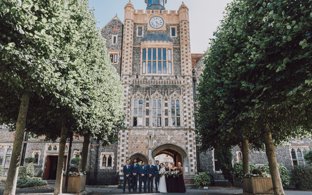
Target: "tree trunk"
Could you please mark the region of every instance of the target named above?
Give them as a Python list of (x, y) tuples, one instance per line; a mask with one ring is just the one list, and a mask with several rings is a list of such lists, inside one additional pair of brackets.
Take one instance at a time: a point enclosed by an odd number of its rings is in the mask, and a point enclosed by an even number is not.
[(86, 171), (87, 161), (89, 149), (90, 139), (90, 135), (88, 134), (86, 135), (84, 135), (84, 139), (82, 151), (81, 165), (80, 166), (82, 172)]
[(267, 130), (265, 134), (265, 142), (266, 152), (269, 164), (270, 171), (272, 179), (274, 194), (277, 195), (283, 195), (285, 194), (284, 191), (282, 184), (282, 182), (280, 176), (279, 169), (276, 156), (275, 150), (275, 146), (273, 142), (272, 133), (270, 130)]
[(62, 194), (62, 187), (63, 177), (64, 159), (64, 155), (66, 143), (67, 135), (67, 128), (66, 128), (64, 119), (60, 119), (62, 120), (61, 135), (60, 139), (59, 148), (58, 160), (56, 177), (55, 186), (54, 195), (57, 195)]
[(27, 114), (29, 105), (30, 95), (29, 93), (24, 93), (21, 98), (21, 102), (20, 106), (17, 120), (16, 125), (15, 139), (14, 140), (12, 154), (7, 177), (4, 193), (4, 195), (11, 195), (15, 194), (16, 188), (17, 179), (20, 162), (21, 152), (24, 135), (24, 134), (26, 123)]
[(242, 148), (243, 164), (243, 171), (244, 175), (248, 174), (250, 172), (249, 167), (249, 140), (245, 138), (244, 137), (242, 144)]

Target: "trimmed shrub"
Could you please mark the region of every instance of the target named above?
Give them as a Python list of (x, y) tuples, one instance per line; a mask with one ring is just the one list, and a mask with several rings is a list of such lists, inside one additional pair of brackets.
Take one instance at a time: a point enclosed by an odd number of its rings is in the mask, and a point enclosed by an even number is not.
[(306, 153), (304, 157), (308, 164), (312, 165), (312, 150), (310, 151), (307, 153)]
[(30, 163), (26, 165), (26, 173), (28, 177), (34, 177), (35, 171), (34, 164), (32, 163)]
[(25, 158), (24, 162), (28, 164), (29, 163), (34, 163), (35, 162), (35, 158), (31, 157), (26, 157), (28, 158)]
[(311, 166), (305, 167), (298, 166), (294, 168), (291, 175), (291, 185), (293, 185), (296, 189), (301, 190), (311, 190), (312, 188), (312, 168)]
[(18, 177), (22, 179), (25, 178), (27, 178), (27, 170), (25, 166), (20, 166), (19, 168)]
[(208, 186), (210, 183), (210, 177), (208, 173), (206, 172), (202, 172), (197, 174), (196, 174), (194, 178), (194, 182), (197, 187), (201, 187)]
[(21, 178), (17, 180), (17, 187), (22, 188), (32, 187), (41, 186), (47, 185), (47, 181), (45, 181), (40, 178)]
[(0, 165), (0, 176), (3, 176), (4, 172), (3, 174), (3, 166)]
[[(243, 164), (241, 163), (235, 163), (233, 169), (233, 173), (235, 178), (241, 182), (242, 182), (242, 181), (244, 177), (243, 168)], [(256, 167), (252, 164), (249, 164), (249, 168), (250, 170), (254, 170), (255, 168)]]

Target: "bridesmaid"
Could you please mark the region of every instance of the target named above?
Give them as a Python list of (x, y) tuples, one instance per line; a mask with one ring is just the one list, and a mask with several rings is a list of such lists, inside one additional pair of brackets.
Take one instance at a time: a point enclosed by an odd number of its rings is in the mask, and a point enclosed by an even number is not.
[(176, 169), (179, 173), (179, 175), (177, 179), (177, 184), (176, 184), (177, 186), (176, 191), (181, 193), (185, 193), (186, 191), (184, 180), (183, 175), (183, 167), (181, 162), (178, 162), (178, 165)]

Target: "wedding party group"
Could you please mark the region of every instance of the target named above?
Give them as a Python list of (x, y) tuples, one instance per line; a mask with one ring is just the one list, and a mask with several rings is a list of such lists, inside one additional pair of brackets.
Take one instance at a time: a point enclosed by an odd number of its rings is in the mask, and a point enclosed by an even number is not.
[(151, 160), (146, 164), (142, 161), (138, 162), (135, 158), (133, 161), (127, 160), (127, 164), (123, 166), (124, 181), (123, 184), (123, 190), (124, 194), (127, 186), (130, 193), (132, 191), (135, 192), (153, 193), (154, 191), (158, 193), (174, 193), (178, 192), (181, 193), (185, 193), (186, 191), (183, 175), (183, 167), (181, 163), (182, 162), (178, 162), (176, 167), (173, 163), (161, 163), (160, 165), (157, 159), (154, 165)]

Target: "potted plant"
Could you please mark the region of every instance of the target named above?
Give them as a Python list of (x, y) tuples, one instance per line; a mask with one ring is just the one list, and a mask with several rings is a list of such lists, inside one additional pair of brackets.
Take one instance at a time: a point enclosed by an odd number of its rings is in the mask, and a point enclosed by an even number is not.
[(243, 180), (243, 190), (244, 194), (274, 194), (272, 180), (270, 175), (266, 172), (264, 168), (259, 167), (252, 170), (251, 174), (246, 174)]
[(208, 185), (210, 184), (210, 177), (208, 173), (206, 172), (201, 172), (197, 174), (196, 174), (194, 178), (194, 184), (198, 187), (205, 188), (203, 189), (208, 189)]
[(68, 179), (67, 190), (65, 190), (69, 193), (78, 193), (85, 190), (86, 178), (86, 174), (85, 172), (81, 172), (79, 168), (80, 160), (80, 158), (78, 157), (74, 157), (70, 162), (70, 166), (68, 174)]

